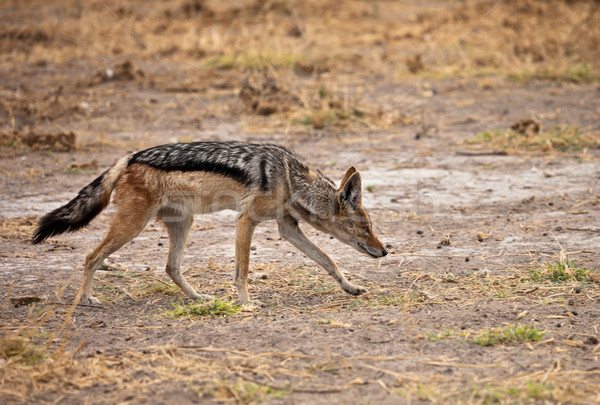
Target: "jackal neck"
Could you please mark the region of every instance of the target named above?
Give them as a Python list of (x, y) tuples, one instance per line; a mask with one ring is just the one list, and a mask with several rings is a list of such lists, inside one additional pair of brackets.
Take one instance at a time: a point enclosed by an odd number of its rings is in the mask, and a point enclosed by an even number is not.
[(335, 213), (336, 189), (333, 181), (326, 177), (319, 171), (315, 171), (308, 169), (303, 171), (290, 170), (290, 183), (289, 191), (291, 207), (305, 220), (309, 217), (313, 218), (329, 218)]

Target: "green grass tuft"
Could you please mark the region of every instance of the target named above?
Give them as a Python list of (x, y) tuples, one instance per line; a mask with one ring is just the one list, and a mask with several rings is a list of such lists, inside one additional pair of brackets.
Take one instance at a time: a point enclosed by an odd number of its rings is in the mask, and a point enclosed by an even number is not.
[(535, 328), (534, 326), (525, 324), (516, 324), (502, 328), (494, 328), (480, 331), (471, 341), (485, 347), (501, 344), (516, 343), (538, 341), (544, 336), (545, 331)]
[(234, 400), (238, 403), (244, 404), (259, 403), (275, 399), (280, 399), (289, 394), (289, 391), (273, 388), (267, 384), (263, 385), (248, 381), (240, 380), (234, 383), (227, 379), (223, 379), (214, 383), (208, 394), (216, 399), (224, 401)]
[(184, 304), (172, 303), (173, 309), (169, 311), (164, 311), (166, 316), (174, 318), (189, 317), (205, 317), (209, 316), (213, 317), (220, 316), (229, 316), (237, 314), (241, 310), (241, 306), (234, 304), (233, 301), (223, 301), (219, 299), (215, 299), (212, 301), (198, 301), (194, 303)]
[(547, 383), (530, 381), (524, 384), (504, 386), (489, 386), (475, 388), (471, 396), (475, 399), (480, 399), (485, 404), (502, 403), (500, 404), (519, 403), (536, 403), (539, 401), (544, 402), (550, 400), (557, 400), (560, 396), (560, 392)]
[(564, 282), (573, 281), (586, 282), (591, 280), (591, 275), (595, 273), (597, 269), (589, 269), (581, 267), (574, 262), (566, 259), (561, 261), (557, 261), (554, 263), (547, 263), (544, 268), (531, 270), (528, 278), (533, 281), (543, 281), (548, 280), (552, 282)]
[(436, 341), (444, 339), (451, 336), (453, 332), (449, 329), (446, 329), (439, 333), (436, 333), (428, 331), (425, 332), (426, 337), (428, 341)]

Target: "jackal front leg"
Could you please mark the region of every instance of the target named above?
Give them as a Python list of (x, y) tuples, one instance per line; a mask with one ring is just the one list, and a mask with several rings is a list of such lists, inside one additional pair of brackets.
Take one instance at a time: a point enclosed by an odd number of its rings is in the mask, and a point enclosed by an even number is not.
[(249, 308), (260, 303), (251, 301), (249, 295), (247, 287), (247, 280), (249, 268), (249, 262), (252, 237), (256, 226), (256, 223), (249, 218), (246, 214), (242, 213), (239, 217), (237, 222), (236, 231), (235, 258), (235, 285), (237, 289), (240, 301), (242, 305)]
[(279, 232), (281, 236), (290, 242), (294, 246), (325, 269), (340, 285), (343, 290), (348, 293), (354, 295), (359, 295), (366, 292), (366, 288), (355, 285), (346, 279), (340, 271), (334, 261), (325, 253), (316, 246), (304, 233), (299, 227), (296, 219), (290, 216), (286, 216), (278, 221)]

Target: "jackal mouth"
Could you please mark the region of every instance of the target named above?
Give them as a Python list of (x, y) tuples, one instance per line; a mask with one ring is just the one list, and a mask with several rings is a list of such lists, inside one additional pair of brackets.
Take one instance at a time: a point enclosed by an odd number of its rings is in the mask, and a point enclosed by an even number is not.
[(373, 258), (380, 258), (381, 256), (373, 254), (368, 248), (366, 245), (361, 242), (358, 242), (358, 246), (369, 256)]

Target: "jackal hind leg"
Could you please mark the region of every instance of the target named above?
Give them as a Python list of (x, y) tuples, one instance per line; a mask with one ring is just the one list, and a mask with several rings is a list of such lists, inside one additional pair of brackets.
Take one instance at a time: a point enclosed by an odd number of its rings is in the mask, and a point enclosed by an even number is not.
[(169, 237), (169, 253), (166, 268), (166, 272), (177, 286), (190, 298), (196, 300), (213, 300), (215, 297), (205, 294), (198, 294), (189, 284), (181, 272), (180, 266), (182, 253), (186, 242), (194, 219), (192, 214), (186, 215), (170, 215), (167, 210), (159, 212), (159, 217), (166, 226)]
[(347, 280), (345, 276), (340, 271), (334, 261), (311, 241), (300, 228), (296, 220), (290, 216), (286, 216), (277, 221), (280, 235), (303, 253), (325, 269), (339, 284), (344, 291), (353, 295), (359, 295), (367, 291), (365, 288), (354, 284)]
[(86, 257), (83, 279), (78, 294), (80, 304), (100, 305), (100, 301), (95, 297), (91, 295), (93, 278), (96, 270), (104, 260), (138, 235), (144, 228), (151, 217), (152, 207), (137, 204), (133, 210), (133, 204), (128, 207), (120, 207), (115, 214), (108, 232), (103, 241), (97, 246), (95, 250)]

